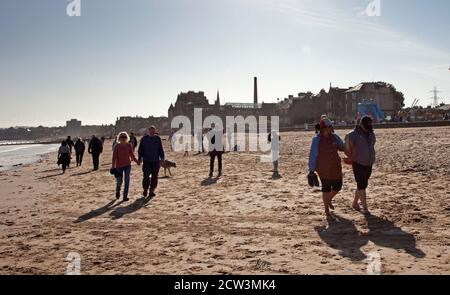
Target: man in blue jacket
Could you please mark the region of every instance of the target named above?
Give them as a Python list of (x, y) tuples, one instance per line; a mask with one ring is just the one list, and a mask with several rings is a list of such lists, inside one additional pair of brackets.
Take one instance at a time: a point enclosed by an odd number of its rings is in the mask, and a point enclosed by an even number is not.
[[(150, 187), (150, 197), (154, 197), (158, 182), (158, 177), (160, 166), (160, 161), (164, 161), (165, 157), (164, 151), (161, 139), (156, 133), (156, 127), (152, 125), (149, 129), (148, 135), (144, 136), (141, 140), (138, 152), (138, 159), (139, 163), (143, 163), (143, 196), (147, 197)], [(149, 179), (151, 174), (151, 180)]]

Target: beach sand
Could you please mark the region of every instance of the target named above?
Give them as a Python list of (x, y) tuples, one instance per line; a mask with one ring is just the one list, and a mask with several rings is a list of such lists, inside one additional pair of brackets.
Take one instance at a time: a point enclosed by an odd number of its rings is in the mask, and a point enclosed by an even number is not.
[[(110, 143), (106, 143), (100, 171), (91, 173), (91, 160), (86, 153), (83, 168), (72, 168), (63, 176), (55, 163), (55, 153), (35, 164), (0, 174), (0, 274), (64, 274), (68, 263), (65, 259), (70, 252), (80, 253), (82, 274), (367, 274), (367, 256), (377, 252), (381, 257), (382, 274), (450, 274), (450, 128), (419, 128), (412, 129), (376, 130), (378, 139), (376, 147), (378, 157), (368, 191), (368, 198), (372, 216), (366, 217), (351, 208), (355, 185), (350, 166), (344, 165), (344, 189), (335, 199), (335, 221), (325, 219), (320, 191), (307, 187), (306, 175), (309, 147), (313, 133), (282, 133), (280, 169), (281, 179), (271, 180), (271, 163), (261, 163), (256, 153), (229, 153), (224, 155), (224, 176), (216, 181), (208, 181), (209, 159), (206, 155), (183, 157), (183, 153), (168, 152), (166, 140), (166, 158), (177, 163), (171, 178), (161, 178), (156, 197), (148, 202), (141, 200), (141, 169), (133, 165), (130, 203), (115, 201), (115, 180), (109, 173), (111, 158)], [(342, 137), (349, 131), (337, 131)]]

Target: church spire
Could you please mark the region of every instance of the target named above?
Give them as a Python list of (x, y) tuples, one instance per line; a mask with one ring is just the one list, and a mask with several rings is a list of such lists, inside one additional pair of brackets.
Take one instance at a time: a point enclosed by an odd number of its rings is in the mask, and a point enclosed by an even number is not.
[(215, 103), (217, 107), (220, 107), (220, 94), (218, 89), (217, 91), (217, 95), (216, 102)]

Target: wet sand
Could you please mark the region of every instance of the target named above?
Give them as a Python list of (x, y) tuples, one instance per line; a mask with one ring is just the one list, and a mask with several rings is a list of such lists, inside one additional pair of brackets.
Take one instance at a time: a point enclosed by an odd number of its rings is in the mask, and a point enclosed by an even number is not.
[[(130, 202), (115, 201), (115, 182), (109, 172), (111, 157), (110, 143), (106, 143), (100, 171), (91, 172), (91, 160), (86, 153), (83, 167), (70, 169), (62, 176), (55, 163), (56, 155), (14, 171), (0, 173), (0, 274), (64, 274), (67, 264), (66, 257), (71, 251), (81, 254), (81, 274), (366, 274), (367, 264), (366, 260), (368, 253), (380, 253), (383, 274), (450, 274), (450, 127), (385, 130), (376, 130), (378, 158), (368, 191), (372, 216), (366, 217), (351, 208), (355, 185), (350, 167), (344, 164), (344, 187), (333, 203), (336, 207), (334, 220), (325, 219), (320, 191), (308, 188), (306, 179), (307, 159), (312, 133), (282, 133), (280, 167), (281, 179), (272, 180), (271, 163), (261, 163), (257, 153), (229, 153), (224, 155), (224, 177), (208, 180), (209, 158), (204, 155), (184, 157), (182, 153), (167, 152), (166, 158), (177, 163), (172, 177), (161, 178), (157, 196), (151, 200), (141, 198), (141, 168), (133, 165)], [(348, 131), (337, 131), (342, 137)]]

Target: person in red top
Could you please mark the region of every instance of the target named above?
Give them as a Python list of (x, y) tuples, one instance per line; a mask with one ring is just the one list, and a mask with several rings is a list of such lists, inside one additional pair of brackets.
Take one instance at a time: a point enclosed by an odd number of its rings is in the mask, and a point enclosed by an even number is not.
[(123, 180), (125, 180), (125, 185), (123, 193), (123, 200), (128, 202), (128, 194), (130, 181), (131, 165), (131, 161), (136, 162), (139, 166), (139, 163), (135, 156), (133, 152), (133, 148), (129, 141), (130, 138), (126, 132), (121, 132), (118, 137), (118, 142), (114, 147), (112, 163), (112, 168), (116, 169), (119, 172), (120, 176), (116, 178), (116, 198), (119, 199), (120, 197), (120, 193)]
[(309, 170), (310, 176), (318, 173), (322, 183), (323, 200), (325, 208), (325, 212), (328, 217), (330, 214), (330, 209), (335, 209), (332, 203), (332, 199), (342, 190), (343, 179), (341, 161), (338, 151), (344, 151), (345, 147), (344, 143), (340, 137), (333, 132), (332, 122), (329, 119), (325, 118), (320, 121), (320, 133), (314, 137), (312, 142), (309, 159)]

